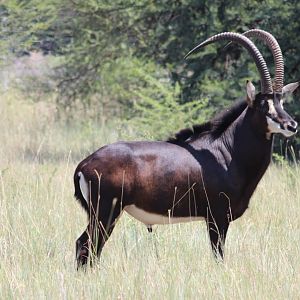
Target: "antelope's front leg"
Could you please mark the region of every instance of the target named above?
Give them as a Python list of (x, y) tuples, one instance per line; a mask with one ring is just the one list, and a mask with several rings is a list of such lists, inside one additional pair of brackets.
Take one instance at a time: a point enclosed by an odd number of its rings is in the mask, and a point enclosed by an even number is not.
[(224, 257), (224, 249), (226, 236), (228, 229), (229, 225), (229, 221), (228, 220), (227, 215), (218, 215), (214, 216), (210, 214), (209, 214), (206, 220), (207, 226), (208, 231), (212, 248), (214, 254), (216, 259), (217, 259), (221, 258), (223, 261)]

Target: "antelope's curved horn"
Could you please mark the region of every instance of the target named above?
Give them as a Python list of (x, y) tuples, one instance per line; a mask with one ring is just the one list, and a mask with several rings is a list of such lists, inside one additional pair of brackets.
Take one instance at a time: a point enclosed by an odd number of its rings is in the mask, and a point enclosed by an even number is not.
[(248, 37), (254, 37), (259, 39), (265, 42), (268, 47), (272, 52), (274, 60), (275, 68), (274, 84), (273, 88), (275, 93), (282, 93), (284, 76), (284, 64), (283, 59), (282, 52), (278, 43), (274, 36), (268, 32), (265, 31), (260, 29), (252, 29), (242, 34)]
[(214, 42), (221, 40), (229, 40), (238, 43), (248, 50), (248, 51), (254, 60), (258, 70), (260, 74), (261, 82), (261, 90), (262, 94), (273, 94), (272, 83), (271, 78), (265, 61), (259, 50), (257, 48), (246, 36), (237, 33), (229, 32), (224, 32), (219, 34), (218, 34), (211, 37), (206, 40), (195, 47), (190, 51), (188, 53), (185, 57), (186, 59), (190, 55), (198, 50), (203, 47)]

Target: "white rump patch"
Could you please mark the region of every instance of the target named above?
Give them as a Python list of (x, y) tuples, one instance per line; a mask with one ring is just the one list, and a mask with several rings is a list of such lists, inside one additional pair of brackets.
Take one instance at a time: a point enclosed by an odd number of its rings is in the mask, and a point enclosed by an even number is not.
[(81, 192), (84, 198), (88, 205), (89, 205), (89, 200), (88, 202), (89, 196), (89, 187), (88, 183), (85, 178), (82, 172), (80, 172), (78, 173), (79, 179), (79, 184)]
[(148, 226), (158, 224), (162, 225), (169, 224), (181, 223), (185, 222), (196, 221), (204, 219), (203, 217), (196, 217), (192, 216), (186, 217), (173, 217), (171, 216), (169, 217), (157, 214), (151, 213), (139, 208), (133, 204), (134, 205), (125, 206), (124, 210), (129, 214), (141, 222)]

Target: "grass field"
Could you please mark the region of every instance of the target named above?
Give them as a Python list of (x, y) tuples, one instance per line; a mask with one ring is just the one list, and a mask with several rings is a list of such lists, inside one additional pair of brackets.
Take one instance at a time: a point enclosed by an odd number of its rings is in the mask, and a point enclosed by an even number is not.
[(75, 241), (87, 225), (86, 215), (73, 197), (72, 175), (76, 164), (89, 152), (120, 137), (113, 126), (105, 126), (86, 121), (86, 125), (79, 125), (76, 120), (66, 123), (55, 120), (52, 106), (42, 103), (36, 104), (25, 103), (15, 95), (5, 94), (0, 99), (0, 286), (0, 299), (299, 299), (300, 295), (300, 194), (299, 167), (271, 166), (264, 177), (250, 203), (250, 207), (242, 218), (232, 223), (228, 233), (225, 262), (217, 264), (212, 257), (205, 225), (201, 222), (155, 227), (153, 233), (149, 234), (144, 226), (124, 214), (106, 245), (101, 259), (93, 269), (77, 272), (74, 259)]

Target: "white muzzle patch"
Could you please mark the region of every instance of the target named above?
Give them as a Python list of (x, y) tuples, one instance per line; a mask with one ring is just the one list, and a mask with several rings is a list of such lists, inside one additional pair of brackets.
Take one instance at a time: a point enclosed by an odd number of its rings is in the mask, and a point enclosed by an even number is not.
[(269, 117), (267, 115), (268, 130), (270, 131), (267, 133), (280, 133), (286, 137), (289, 137), (295, 134), (295, 132), (289, 131), (291, 130), (281, 128), (280, 124), (274, 121)]

